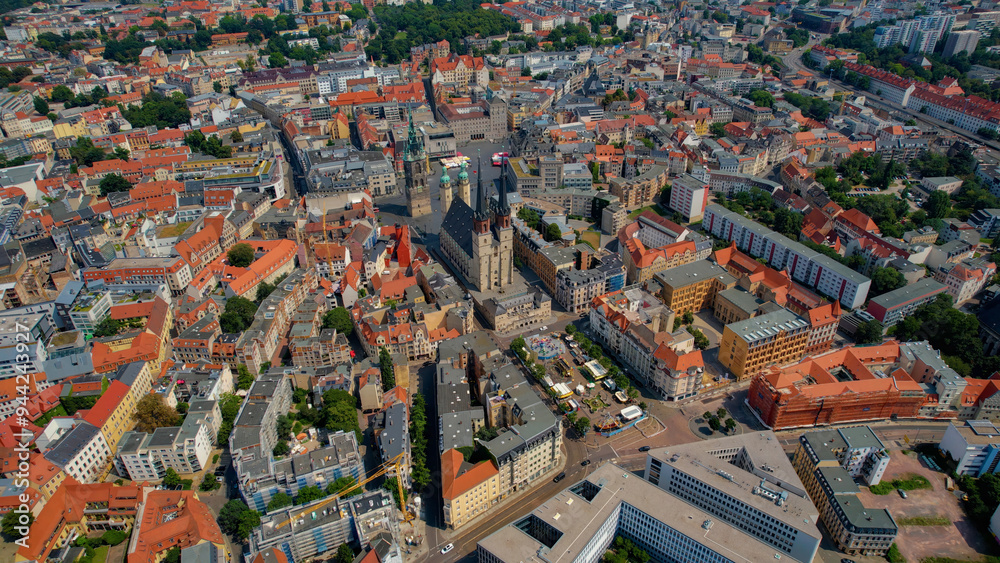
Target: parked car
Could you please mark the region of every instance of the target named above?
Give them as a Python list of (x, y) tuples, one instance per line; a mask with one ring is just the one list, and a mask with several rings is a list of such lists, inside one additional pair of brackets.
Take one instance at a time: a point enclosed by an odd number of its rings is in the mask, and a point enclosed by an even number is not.
[(901, 489), (897, 489), (898, 494), (904, 499), (908, 498), (907, 497), (907, 493), (905, 491)]
[(583, 460), (585, 461), (581, 462), (581, 466), (588, 466), (591, 462), (589, 459), (587, 460)]

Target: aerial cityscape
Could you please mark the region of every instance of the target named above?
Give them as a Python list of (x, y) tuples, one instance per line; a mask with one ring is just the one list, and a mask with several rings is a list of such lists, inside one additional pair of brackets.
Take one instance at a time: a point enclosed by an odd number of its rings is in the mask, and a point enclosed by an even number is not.
[(479, 4), (470, 0), (129, 0), (122, 2), (0, 0), (0, 561), (16, 563), (812, 563), (1000, 563), (1000, 63), (1000, 0), (882, 0), (706, 1), (539, 0)]

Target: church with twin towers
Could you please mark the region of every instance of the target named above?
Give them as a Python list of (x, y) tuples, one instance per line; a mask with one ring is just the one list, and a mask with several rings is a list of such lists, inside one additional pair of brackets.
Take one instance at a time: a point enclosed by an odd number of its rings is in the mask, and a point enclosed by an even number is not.
[(513, 227), (511, 219), (511, 208), (508, 202), (505, 176), (502, 172), (496, 200), (490, 197), (489, 184), (484, 188), (482, 178), (482, 160), (480, 155), (477, 165), (476, 176), (477, 189), (475, 202), (472, 201), (471, 186), (467, 164), (463, 162), (455, 185), (445, 169), (440, 181), (440, 196), (443, 218), (439, 237), (441, 254), (455, 270), (480, 292), (499, 291), (511, 285), (513, 280)]

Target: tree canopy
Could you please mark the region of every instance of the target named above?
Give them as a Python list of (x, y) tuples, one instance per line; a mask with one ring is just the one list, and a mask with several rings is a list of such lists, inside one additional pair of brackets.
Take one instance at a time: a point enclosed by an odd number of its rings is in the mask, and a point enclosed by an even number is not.
[(326, 312), (323, 317), (323, 328), (333, 328), (339, 333), (349, 336), (353, 330), (353, 324), (349, 313), (345, 307), (338, 307)]
[(135, 431), (150, 433), (157, 428), (174, 426), (178, 424), (180, 417), (174, 408), (166, 404), (161, 395), (153, 393), (145, 395), (138, 401), (133, 417), (136, 422)]
[(131, 183), (121, 175), (112, 173), (101, 179), (99, 186), (102, 197), (110, 193), (115, 192), (128, 192), (132, 187)]
[(227, 251), (227, 259), (230, 265), (243, 268), (248, 266), (255, 260), (255, 252), (252, 246), (246, 243), (238, 243)]
[(252, 322), (258, 306), (251, 301), (243, 297), (235, 296), (227, 300), (224, 312), (219, 317), (221, 328), (224, 333), (230, 334), (243, 332)]

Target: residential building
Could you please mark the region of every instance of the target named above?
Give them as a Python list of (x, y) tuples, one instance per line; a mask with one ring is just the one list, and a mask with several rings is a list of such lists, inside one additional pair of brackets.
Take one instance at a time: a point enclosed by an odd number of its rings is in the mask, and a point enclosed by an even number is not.
[(210, 552), (217, 554), (208, 561), (229, 561), (233, 556), (211, 509), (199, 499), (195, 491), (150, 491), (140, 506), (141, 513), (137, 514), (128, 547), (128, 563), (155, 563), (162, 560), (170, 549), (179, 548), (182, 554), (207, 548), (206, 555)]
[(803, 434), (800, 438), (800, 445), (793, 458), (793, 466), (819, 512), (819, 517), (838, 548), (849, 555), (884, 556), (897, 536), (898, 527), (888, 510), (865, 507), (858, 495), (859, 490), (855, 477), (870, 485), (877, 484), (889, 460), (887, 452), (869, 427), (862, 426), (838, 430), (826, 430)]
[(654, 165), (647, 171), (631, 179), (611, 178), (610, 182), (609, 191), (612, 195), (618, 197), (622, 206), (630, 208), (652, 203), (654, 199), (667, 184), (668, 176), (667, 169), (662, 166)]
[(123, 436), (115, 458), (115, 464), (120, 474), (129, 476), (132, 481), (155, 481), (163, 478), (170, 467), (180, 474), (196, 473), (208, 467), (212, 450), (223, 420), (216, 400), (197, 400), (190, 403), (188, 413), (181, 426), (156, 428), (152, 433), (140, 432), (128, 432)]
[(689, 221), (696, 222), (701, 220), (708, 201), (708, 196), (710, 189), (709, 184), (689, 174), (685, 174), (672, 181), (669, 206)]
[(442, 496), (445, 525), (453, 529), (458, 529), (486, 512), (500, 501), (501, 489), (500, 475), (492, 460), (483, 460), (475, 464), (465, 461), (462, 453), (453, 448), (444, 452), (441, 457), (442, 479)]
[(61, 434), (43, 453), (46, 459), (56, 465), (67, 475), (74, 478), (78, 483), (88, 483), (99, 482), (106, 474), (112, 460), (113, 453), (100, 429), (92, 424), (84, 421), (74, 425), (72, 428), (63, 430)]
[(406, 489), (411, 486), (410, 476), (411, 462), (411, 445), (409, 433), (409, 406), (405, 403), (397, 402), (377, 414), (374, 426), (374, 437), (379, 450), (382, 463), (398, 462), (401, 474), (397, 475), (394, 468), (390, 473), (401, 481)]
[(720, 291), (735, 287), (737, 280), (722, 267), (706, 261), (696, 261), (691, 263), (679, 266), (654, 275), (654, 279), (662, 289), (659, 296), (664, 305), (680, 316), (687, 311), (697, 312), (714, 304), (715, 295)]
[(996, 271), (996, 264), (985, 258), (974, 258), (964, 260), (958, 264), (948, 263), (944, 264), (934, 272), (934, 279), (945, 285), (947, 293), (952, 296), (955, 306), (960, 305), (971, 299), (991, 283)]
[(933, 279), (925, 278), (916, 282), (873, 298), (868, 304), (867, 311), (886, 328), (893, 326), (912, 313), (921, 305), (935, 299), (936, 295), (946, 292), (948, 287)]
[(943, 53), (944, 57), (949, 58), (959, 54), (963, 51), (970, 55), (975, 52), (981, 33), (975, 30), (963, 30), (949, 33)]
[(755, 258), (764, 258), (768, 265), (777, 270), (786, 270), (793, 280), (837, 300), (846, 308), (856, 309), (865, 302), (871, 282), (869, 278), (858, 273), (837, 261), (809, 248), (736, 213), (731, 212), (720, 206), (712, 204), (706, 208), (703, 227), (714, 236), (736, 243), (736, 247)]
[(628, 238), (620, 250), (627, 273), (627, 280), (629, 284), (642, 284), (652, 279), (655, 274), (694, 262), (699, 259), (697, 247), (694, 241), (688, 240), (665, 245), (657, 248), (647, 248), (639, 238)]
[(359, 452), (355, 434), (351, 432), (338, 431), (330, 435), (330, 445), (275, 461), (271, 458), (259, 460), (254, 463), (241, 465), (244, 472), (240, 474), (240, 491), (244, 499), (251, 508), (262, 513), (272, 512), (267, 509), (267, 505), (276, 494), (283, 493), (294, 499), (302, 488), (312, 486), (324, 489), (339, 478), (350, 477), (359, 483), (364, 477), (364, 463)]

